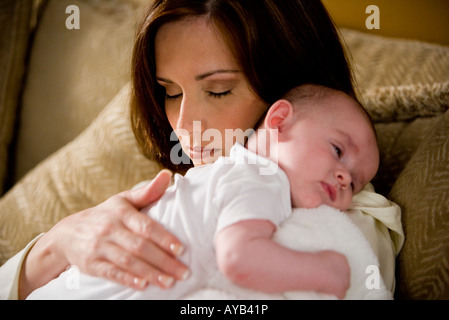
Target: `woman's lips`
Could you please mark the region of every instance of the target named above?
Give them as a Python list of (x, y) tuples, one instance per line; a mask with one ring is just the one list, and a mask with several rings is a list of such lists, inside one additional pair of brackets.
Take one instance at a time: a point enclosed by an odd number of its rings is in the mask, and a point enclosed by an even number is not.
[(212, 148), (195, 147), (191, 147), (189, 150), (189, 152), (191, 159), (204, 159), (213, 157), (216, 149)]
[(331, 201), (334, 202), (336, 199), (336, 192), (335, 188), (331, 185), (324, 182), (321, 182), (321, 184), (326, 193), (329, 195)]

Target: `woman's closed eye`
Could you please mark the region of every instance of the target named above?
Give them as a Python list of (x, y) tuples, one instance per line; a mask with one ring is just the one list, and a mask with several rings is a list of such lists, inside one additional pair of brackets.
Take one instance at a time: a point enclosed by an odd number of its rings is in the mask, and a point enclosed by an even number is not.
[[(215, 99), (219, 99), (229, 95), (233, 93), (232, 92), (231, 90), (226, 90), (228, 91), (218, 92), (207, 91), (207, 95)], [(169, 95), (171, 94), (166, 94), (166, 99), (169, 100), (176, 100), (182, 97), (183, 94), (181, 93), (177, 94)]]
[(166, 94), (166, 99), (169, 100), (176, 100), (182, 96), (182, 93), (177, 94), (173, 95)]
[(216, 98), (218, 99), (229, 95), (233, 93), (232, 92), (231, 90), (227, 90), (227, 91), (220, 92), (216, 92), (208, 91), (207, 92), (210, 97)]

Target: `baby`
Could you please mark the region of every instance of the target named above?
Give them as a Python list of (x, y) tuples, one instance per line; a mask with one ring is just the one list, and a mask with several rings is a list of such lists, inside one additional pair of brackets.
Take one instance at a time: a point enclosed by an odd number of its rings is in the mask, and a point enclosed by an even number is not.
[[(374, 176), (380, 163), (375, 132), (368, 115), (359, 103), (344, 93), (317, 85), (304, 85), (293, 89), (270, 107), (260, 128), (248, 139), (247, 148), (235, 143), (229, 157), (221, 157), (213, 164), (192, 168), (185, 176), (175, 175), (174, 184), (158, 202), (143, 211), (161, 223), (181, 240), (188, 249), (180, 258), (192, 270), (189, 278), (175, 283), (172, 278), (164, 279), (163, 284), (171, 289), (162, 289), (156, 286), (148, 286), (145, 290), (137, 291), (106, 280), (82, 274), (78, 275), (76, 287), (68, 285), (73, 279), (73, 272), (66, 271), (59, 277), (31, 294), (28, 299), (180, 299), (201, 288), (225, 286), (228, 281), (243, 287), (267, 293), (277, 293), (296, 290), (315, 291), (343, 298), (349, 286), (350, 271), (347, 260), (343, 255), (333, 251), (305, 252), (291, 250), (273, 241), (272, 237), (281, 222), (291, 216), (292, 208), (315, 208), (323, 204), (345, 211), (351, 204), (353, 195), (361, 190)], [(267, 130), (270, 139), (259, 139), (260, 129)]]

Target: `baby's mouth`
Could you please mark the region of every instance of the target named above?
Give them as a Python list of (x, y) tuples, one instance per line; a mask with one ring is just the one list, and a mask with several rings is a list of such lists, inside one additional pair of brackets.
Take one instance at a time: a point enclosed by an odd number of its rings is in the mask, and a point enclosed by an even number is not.
[(324, 190), (329, 196), (330, 199), (333, 203), (336, 199), (336, 192), (335, 188), (331, 185), (325, 182), (321, 182), (321, 184)]

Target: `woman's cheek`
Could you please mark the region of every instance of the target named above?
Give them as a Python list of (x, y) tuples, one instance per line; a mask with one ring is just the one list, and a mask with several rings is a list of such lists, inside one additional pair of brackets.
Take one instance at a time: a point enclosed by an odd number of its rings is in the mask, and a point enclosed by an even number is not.
[(169, 122), (173, 130), (177, 128), (177, 126), (179, 116), (179, 112), (177, 112), (176, 108), (172, 106), (166, 104), (165, 109), (166, 115)]

